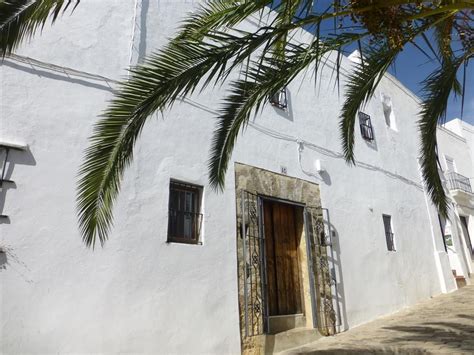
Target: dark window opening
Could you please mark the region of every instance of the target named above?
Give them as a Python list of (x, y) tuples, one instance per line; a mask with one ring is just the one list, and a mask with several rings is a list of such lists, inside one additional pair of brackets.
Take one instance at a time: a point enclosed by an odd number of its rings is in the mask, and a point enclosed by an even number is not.
[(200, 240), (200, 234), (202, 221), (201, 206), (202, 187), (175, 181), (171, 181), (170, 186), (168, 228), (168, 242), (176, 242), (194, 244), (198, 244)]
[(283, 110), (286, 110), (288, 106), (287, 93), (287, 88), (285, 87), (273, 95), (269, 98), (271, 105)]
[(385, 234), (387, 246), (388, 251), (395, 251), (394, 236), (392, 229), (391, 218), (391, 216), (387, 215), (383, 215), (383, 219)]
[(373, 128), (372, 127), (371, 120), (370, 116), (362, 112), (358, 112), (360, 127), (362, 137), (366, 140), (370, 141), (374, 140)]

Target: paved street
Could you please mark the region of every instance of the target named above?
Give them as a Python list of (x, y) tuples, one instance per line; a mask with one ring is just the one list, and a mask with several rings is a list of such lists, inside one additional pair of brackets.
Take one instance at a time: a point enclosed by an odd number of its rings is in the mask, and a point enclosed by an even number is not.
[(474, 285), (465, 287), (450, 294), (441, 295), (390, 316), (384, 317), (333, 337), (325, 338), (296, 350), (288, 351), (284, 354), (330, 354), (381, 353), (390, 354), (394, 353), (409, 354), (431, 353), (436, 354), (474, 354)]

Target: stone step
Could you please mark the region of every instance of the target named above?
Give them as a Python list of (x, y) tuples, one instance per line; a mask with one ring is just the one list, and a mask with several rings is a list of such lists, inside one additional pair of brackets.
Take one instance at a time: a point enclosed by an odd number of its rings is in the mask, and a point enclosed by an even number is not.
[(273, 316), (269, 317), (269, 333), (274, 334), (278, 333), (297, 328), (302, 328), (306, 327), (306, 319), (304, 314), (296, 314), (292, 315), (287, 315)]
[(308, 344), (313, 342), (323, 337), (317, 329), (303, 328), (298, 328), (275, 334), (270, 334), (266, 335), (265, 340), (265, 354), (273, 354), (285, 351), (290, 349)]

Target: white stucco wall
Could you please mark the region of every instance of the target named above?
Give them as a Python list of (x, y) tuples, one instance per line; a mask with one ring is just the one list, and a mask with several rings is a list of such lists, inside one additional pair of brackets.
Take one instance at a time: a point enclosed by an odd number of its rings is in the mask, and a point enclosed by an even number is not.
[[(29, 144), (29, 153), (12, 153), (9, 177), (17, 184), (2, 191), (3, 214), (10, 215), (10, 223), (0, 224), (0, 242), (8, 257), (1, 270), (1, 350), (6, 353), (132, 353), (239, 353), (240, 347), (237, 290), (234, 171), (232, 164), (226, 177), (226, 190), (218, 195), (207, 187), (207, 162), (215, 116), (223, 88), (192, 98), (205, 109), (186, 103), (176, 104), (171, 112), (150, 119), (136, 147), (134, 164), (127, 171), (115, 213), (115, 227), (104, 249), (88, 250), (83, 246), (77, 229), (74, 200), (76, 175), (93, 124), (112, 94), (106, 82), (66, 75), (53, 70), (43, 69), (6, 59), (1, 68), (1, 136), (5, 139)], [(376, 146), (370, 148), (361, 138), (356, 127), (358, 167), (349, 168), (340, 155), (338, 116), (342, 100), (329, 82), (331, 69), (326, 67), (320, 91), (309, 78), (301, 84), (299, 79), (289, 86), (291, 118), (268, 106), (241, 137), (232, 160), (278, 172), (285, 165), (288, 175), (320, 183), (323, 207), (329, 208), (333, 228), (336, 232), (335, 245), (344, 328), (355, 326), (454, 287), (434, 210), (425, 198), (417, 164), (418, 140), (416, 130), (417, 99), (390, 76), (383, 79), (375, 96), (364, 111), (372, 116)], [(52, 29), (48, 28), (17, 53), (43, 61), (118, 79), (124, 75), (126, 66), (165, 41), (186, 9), (195, 5), (196, 1), (142, 1), (136, 18), (143, 28), (133, 36), (134, 48), (130, 56), (135, 9), (132, 1), (81, 2), (73, 16), (60, 18)], [(204, 225), (203, 246), (166, 244), (168, 188), (170, 177), (205, 186), (203, 201)], [(386, 128), (380, 96), (382, 92), (392, 97), (398, 131)], [(397, 252), (387, 252), (382, 219), (384, 213), (392, 216)], [(322, 160), (326, 173), (318, 177), (313, 165), (316, 159)], [(297, 140), (307, 142), (299, 164)], [(342, 66), (350, 69), (351, 63), (345, 59)]]
[(437, 133), (438, 143), (440, 151), (440, 160), (444, 171), (447, 169), (446, 162), (446, 156), (450, 157), (454, 159), (456, 172), (466, 177), (470, 178), (473, 170), (474, 162), (469, 147), (472, 143), (472, 137), (468, 140), (463, 134), (462, 129), (458, 134), (458, 131), (453, 129), (453, 123), (458, 123), (451, 121), (443, 126), (439, 126)]
[[(472, 148), (474, 145), (474, 130), (473, 126), (458, 119), (454, 119), (437, 128), (438, 150), (441, 164), (444, 171), (447, 172), (446, 157), (453, 159), (454, 161), (456, 172), (470, 180), (471, 188), (474, 187), (474, 157)], [(453, 234), (453, 246), (449, 248), (449, 254), (450, 262), (453, 268), (458, 274), (466, 277), (474, 271), (474, 266), (469, 247), (468, 236), (464, 234), (461, 224), (460, 216), (464, 216), (467, 220), (468, 224), (468, 230), (472, 244), (474, 233), (474, 194), (456, 192), (456, 196), (452, 196), (452, 201), (453, 207), (451, 213), (451, 222)]]
[[(464, 176), (469, 177), (472, 185), (474, 185), (474, 126), (463, 120), (456, 118), (445, 123), (443, 127), (459, 136), (463, 138), (468, 148), (468, 152), (467, 153), (464, 145), (462, 152), (454, 152), (460, 161), (461, 169), (468, 174)], [(459, 147), (459, 143), (455, 145)], [(444, 149), (448, 149), (447, 147)]]
[(474, 127), (473, 125), (466, 122), (462, 122), (463, 132), (463, 136), (466, 140), (467, 143), (469, 147), (471, 158), (472, 171), (470, 177), (471, 184), (474, 185)]

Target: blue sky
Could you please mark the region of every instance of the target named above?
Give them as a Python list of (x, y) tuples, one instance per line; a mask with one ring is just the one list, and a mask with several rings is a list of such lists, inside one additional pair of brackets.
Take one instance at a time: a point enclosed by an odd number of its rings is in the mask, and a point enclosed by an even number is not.
[[(439, 62), (435, 59), (430, 59), (413, 45), (409, 44), (401, 53), (397, 58), (394, 66), (389, 69), (389, 72), (414, 93), (421, 98), (423, 97), (422, 89), (423, 87), (422, 82), (435, 70), (439, 67)], [(470, 123), (474, 125), (474, 66), (471, 64), (468, 68), (466, 77), (464, 105), (464, 110), (462, 120)], [(461, 118), (462, 98), (451, 95), (446, 116), (446, 122), (456, 118)], [(429, 55), (433, 56), (428, 47), (421, 40), (416, 43)], [(357, 45), (352, 45), (345, 49), (347, 56), (352, 50), (357, 49)], [(463, 80), (462, 69), (461, 69), (458, 76), (459, 81), (462, 85)]]
[[(401, 82), (417, 95), (421, 96), (420, 92), (421, 88), (420, 82), (430, 74), (437, 66), (438, 62), (429, 62), (428, 58), (417, 49), (410, 45), (398, 58), (395, 66), (395, 70), (391, 69), (390, 72), (396, 76)], [(466, 79), (466, 83), (463, 120), (464, 120), (474, 125), (474, 68), (471, 63), (468, 67)], [(455, 99), (451, 97), (448, 108), (447, 117), (448, 121), (454, 118), (461, 118), (461, 98)], [(460, 80), (462, 84), (462, 76)]]
[[(412, 45), (408, 45), (398, 57), (394, 67), (389, 70), (391, 74), (395, 75), (403, 84), (418, 96), (422, 98), (422, 81), (427, 78), (429, 74), (435, 70), (439, 64), (436, 60), (430, 61), (426, 55)], [(468, 67), (466, 82), (464, 104), (464, 110), (462, 119), (474, 125), (474, 68), (472, 64)], [(448, 121), (454, 118), (461, 118), (461, 98), (455, 99), (453, 95), (449, 101), (446, 119)], [(315, 2), (314, 9), (317, 12), (325, 11), (333, 4), (333, 0), (322, 0)], [(326, 34), (333, 32), (333, 26), (332, 22), (322, 24), (321, 30), (326, 32)], [(427, 45), (421, 41), (416, 41), (427, 53), (432, 55)], [(351, 46), (346, 49), (350, 51), (358, 47), (356, 46)], [(349, 20), (343, 25), (349, 25), (354, 24)], [(462, 84), (462, 76), (460, 75), (459, 79)], [(281, 2), (276, 0), (275, 5)]]

